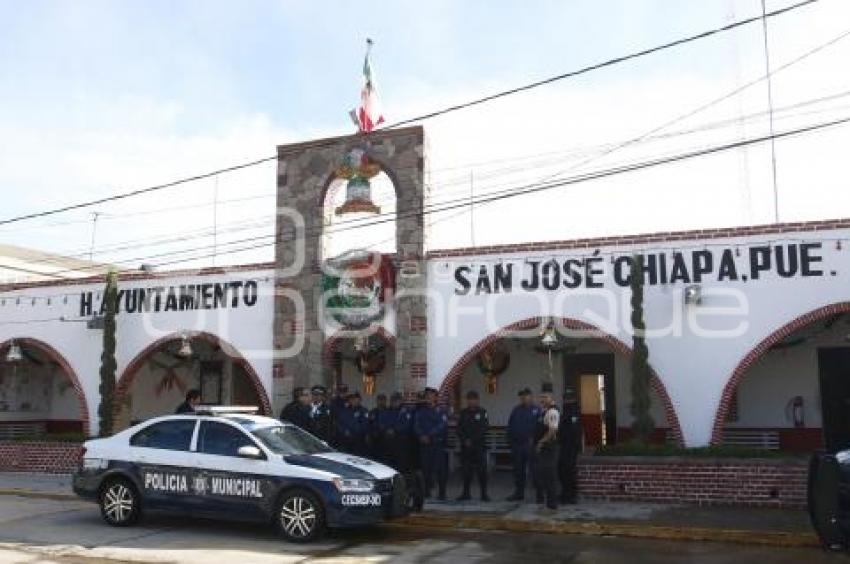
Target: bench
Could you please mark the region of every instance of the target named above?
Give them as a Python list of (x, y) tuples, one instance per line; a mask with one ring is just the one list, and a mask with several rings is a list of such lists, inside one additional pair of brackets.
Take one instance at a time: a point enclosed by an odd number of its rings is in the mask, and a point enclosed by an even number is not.
[(723, 445), (726, 446), (770, 450), (780, 450), (780, 438), (778, 430), (754, 429), (725, 428), (723, 434)]
[[(511, 468), (510, 457), (511, 450), (507, 435), (506, 427), (493, 427), (488, 430), (486, 437), (488, 464), (488, 470), (492, 471), (497, 468)], [(449, 472), (460, 466), (460, 447), (457, 434), (455, 427), (450, 427), (447, 437), (447, 448), (449, 455)], [(508, 459), (507, 464), (501, 461)]]

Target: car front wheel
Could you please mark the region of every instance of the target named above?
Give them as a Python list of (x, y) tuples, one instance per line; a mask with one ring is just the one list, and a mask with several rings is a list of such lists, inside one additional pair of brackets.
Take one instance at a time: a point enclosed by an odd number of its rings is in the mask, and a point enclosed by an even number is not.
[(102, 517), (110, 525), (119, 527), (131, 525), (138, 521), (141, 511), (140, 498), (134, 487), (127, 481), (123, 479), (113, 479), (106, 483), (101, 490), (99, 501)]
[(325, 527), (323, 507), (314, 494), (305, 490), (299, 489), (284, 493), (279, 504), (276, 519), (276, 527), (287, 541), (305, 543), (317, 539), (323, 532)]

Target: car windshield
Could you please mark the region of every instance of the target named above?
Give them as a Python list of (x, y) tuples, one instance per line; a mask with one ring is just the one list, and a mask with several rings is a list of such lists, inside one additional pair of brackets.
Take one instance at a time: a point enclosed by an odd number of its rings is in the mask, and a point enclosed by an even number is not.
[(293, 425), (278, 425), (256, 428), (251, 430), (252, 434), (265, 445), (268, 449), (277, 454), (284, 455), (313, 454), (333, 452), (329, 446), (314, 436)]

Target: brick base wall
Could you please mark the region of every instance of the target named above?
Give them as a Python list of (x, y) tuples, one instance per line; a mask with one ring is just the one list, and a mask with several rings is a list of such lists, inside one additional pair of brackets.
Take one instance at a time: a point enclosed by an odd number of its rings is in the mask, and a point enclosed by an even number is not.
[(0, 441), (0, 471), (51, 473), (71, 473), (78, 467), (81, 449), (81, 445), (76, 443), (25, 442)]
[(802, 460), (744, 459), (710, 459), (634, 457), (585, 457), (580, 460), (578, 471), (580, 495), (583, 499), (691, 504), (708, 506), (715, 505), (786, 508), (800, 509), (806, 507), (807, 462)]

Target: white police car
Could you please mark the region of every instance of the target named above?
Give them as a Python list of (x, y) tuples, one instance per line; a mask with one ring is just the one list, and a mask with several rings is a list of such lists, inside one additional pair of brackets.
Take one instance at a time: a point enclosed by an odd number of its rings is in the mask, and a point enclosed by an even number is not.
[(136, 522), (144, 510), (178, 512), (207, 517), (272, 522), (287, 540), (305, 542), (315, 539), (328, 527), (346, 527), (372, 524), (407, 513), (407, 501), (404, 480), (395, 470), (375, 462), (335, 451), (325, 443), (296, 426), (253, 414), (254, 408), (202, 408), (192, 414), (166, 416), (149, 420), (110, 437), (86, 442), (80, 468), (74, 475), (73, 488), (77, 495), (98, 502), (104, 520), (112, 526), (127, 526)]

